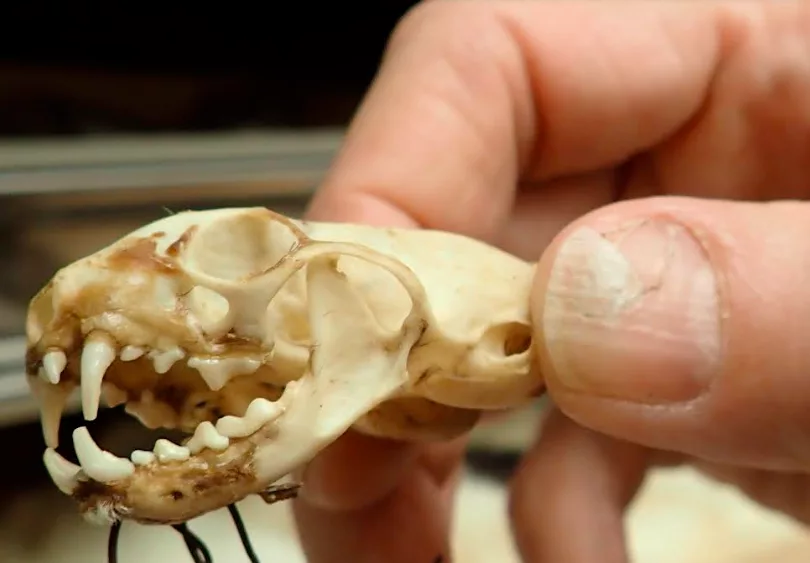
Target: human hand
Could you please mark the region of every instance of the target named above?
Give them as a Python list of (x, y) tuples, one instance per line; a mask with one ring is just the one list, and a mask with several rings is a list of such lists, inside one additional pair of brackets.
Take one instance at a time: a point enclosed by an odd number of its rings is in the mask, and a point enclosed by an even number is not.
[[(585, 563), (626, 561), (622, 516), (648, 468), (658, 463), (692, 463), (716, 478), (738, 485), (756, 500), (806, 521), (810, 440), (810, 354), (805, 343), (810, 329), (810, 295), (804, 276), (810, 269), (810, 204), (799, 201), (810, 196), (810, 5), (804, 2), (495, 2), (430, 2), (413, 11), (396, 30), (379, 74), (350, 129), (343, 148), (311, 207), (310, 218), (452, 230), (482, 239), (539, 263), (532, 303), (536, 340), (548, 389), (557, 406), (511, 483), (511, 515), (519, 549), (526, 562)], [(349, 434), (311, 463), (295, 510), (303, 545), (311, 562), (431, 562), (441, 553), (447, 561), (453, 492), (465, 441), (424, 447), (406, 446)]]

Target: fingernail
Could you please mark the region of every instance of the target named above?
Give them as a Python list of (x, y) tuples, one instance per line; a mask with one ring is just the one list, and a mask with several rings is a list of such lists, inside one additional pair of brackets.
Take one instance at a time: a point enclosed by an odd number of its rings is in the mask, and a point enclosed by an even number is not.
[(674, 222), (650, 219), (627, 224), (602, 232), (589, 228), (582, 228), (574, 232), (562, 243), (552, 266), (541, 313), (548, 358), (558, 383), (571, 390), (629, 401), (648, 403), (671, 403), (695, 398), (708, 386), (719, 362), (720, 350), (720, 324), (716, 276), (703, 247), (688, 229)]

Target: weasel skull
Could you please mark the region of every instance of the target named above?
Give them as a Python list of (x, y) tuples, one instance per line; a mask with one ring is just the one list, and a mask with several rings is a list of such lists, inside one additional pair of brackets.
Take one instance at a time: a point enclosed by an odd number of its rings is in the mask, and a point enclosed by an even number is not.
[[(27, 373), (32, 392), (39, 400), (46, 444), (44, 461), (55, 485), (75, 499), (87, 517), (106, 522), (127, 519), (148, 523), (179, 523), (261, 492), (306, 463), (349, 428), (374, 435), (405, 440), (443, 439), (463, 434), (476, 423), (481, 410), (513, 407), (534, 397), (544, 386), (533, 356), (528, 307), (533, 265), (472, 239), (444, 232), (295, 221), (261, 207), (181, 212), (145, 226), (92, 255), (66, 266), (31, 300), (27, 321)], [(128, 460), (99, 449), (84, 426), (73, 433), (78, 465), (56, 453), (59, 421), (70, 393), (80, 390), (84, 419), (95, 420), (101, 400), (112, 406), (121, 405), (147, 427), (179, 429), (190, 435), (183, 445), (158, 439), (152, 451), (134, 451)]]

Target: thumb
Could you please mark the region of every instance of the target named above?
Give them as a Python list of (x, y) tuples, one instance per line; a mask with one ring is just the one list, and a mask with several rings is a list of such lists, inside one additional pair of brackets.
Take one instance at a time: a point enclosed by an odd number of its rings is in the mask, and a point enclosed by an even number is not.
[(810, 461), (810, 325), (810, 204), (801, 202), (747, 203), (680, 198), (655, 198), (617, 203), (581, 218), (558, 236), (540, 260), (532, 301), (536, 336), (550, 394), (563, 412), (583, 426), (642, 445), (694, 455), (713, 461), (789, 469), (807, 468)]

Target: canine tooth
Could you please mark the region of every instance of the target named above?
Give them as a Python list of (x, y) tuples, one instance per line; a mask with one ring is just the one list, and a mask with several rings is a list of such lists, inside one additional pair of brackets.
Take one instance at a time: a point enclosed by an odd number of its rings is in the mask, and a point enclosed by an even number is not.
[(256, 398), (251, 402), (246, 411), (244, 417), (226, 416), (219, 419), (216, 424), (216, 430), (225, 437), (232, 438), (243, 438), (251, 435), (264, 425), (278, 418), (283, 412), (282, 406), (263, 398)]
[(249, 358), (230, 357), (222, 358), (198, 357), (190, 357), (187, 363), (188, 366), (198, 371), (205, 382), (211, 390), (216, 391), (221, 389), (234, 377), (255, 372), (262, 364), (260, 360)]
[(229, 445), (230, 439), (220, 434), (215, 427), (210, 421), (204, 421), (197, 426), (193, 435), (186, 443), (185, 445), (189, 450), (191, 454), (196, 454), (207, 448), (216, 451), (224, 451)]
[(69, 387), (52, 385), (37, 377), (29, 377), (28, 381), (32, 392), (39, 404), (40, 412), (40, 420), (44, 441), (49, 448), (57, 448), (59, 441), (59, 432), (61, 417), (66, 405), (72, 389)]
[(65, 353), (60, 350), (50, 350), (44, 356), (42, 362), (43, 371), (46, 378), (51, 384), (58, 384), (61, 378), (61, 374), (65, 368), (67, 363), (67, 359)]
[(99, 448), (92, 438), (86, 427), (80, 427), (73, 431), (74, 448), (84, 474), (97, 481), (107, 483), (127, 478), (134, 473), (134, 465), (130, 460), (118, 457)]
[(125, 362), (133, 361), (139, 358), (145, 354), (147, 350), (137, 346), (127, 345), (122, 348), (120, 355), (120, 359)]
[(78, 483), (78, 475), (81, 470), (81, 467), (67, 460), (52, 448), (47, 448), (43, 455), (43, 462), (52, 480), (59, 490), (68, 495), (72, 493)]
[(191, 454), (188, 448), (183, 446), (180, 446), (166, 439), (158, 439), (155, 443), (153, 451), (159, 462), (176, 461), (183, 461), (189, 458)]
[(130, 459), (135, 465), (144, 466), (148, 465), (154, 462), (156, 458), (156, 456), (153, 452), (141, 450), (134, 450), (131, 454)]
[(169, 371), (174, 364), (185, 357), (185, 353), (179, 346), (165, 351), (153, 351), (148, 354), (152, 358), (155, 372), (159, 374), (164, 374)]
[(116, 358), (116, 352), (111, 339), (102, 333), (95, 332), (88, 335), (81, 357), (81, 382), (82, 404), (84, 418), (89, 421), (95, 420), (98, 412), (102, 381), (107, 370)]
[(101, 389), (101, 395), (105, 403), (110, 407), (115, 407), (127, 402), (128, 398), (128, 394), (123, 390), (111, 383), (103, 381)]

